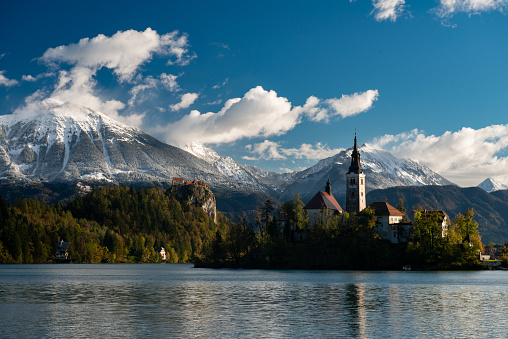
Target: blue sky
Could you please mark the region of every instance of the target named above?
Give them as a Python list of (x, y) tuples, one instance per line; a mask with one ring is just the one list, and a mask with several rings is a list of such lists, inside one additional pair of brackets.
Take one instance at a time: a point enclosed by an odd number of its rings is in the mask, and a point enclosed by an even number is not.
[(73, 3), (58, 1), (46, 3), (32, 1), (0, 2), (0, 114), (12, 113), (24, 106), (36, 109), (43, 100), (72, 101), (101, 111), (125, 123), (136, 126), (166, 142), (180, 145), (197, 140), (243, 164), (256, 165), (266, 170), (285, 171), (306, 168), (344, 148), (351, 147), (356, 128), (360, 142), (374, 144), (398, 155), (420, 161), (459, 185), (472, 186), (491, 176), (508, 184), (508, 42), (508, 0), (450, 0), (428, 1), (394, 0), (336, 1), (259, 1), (254, 3), (229, 1), (159, 2), (142, 3), (138, 1)]

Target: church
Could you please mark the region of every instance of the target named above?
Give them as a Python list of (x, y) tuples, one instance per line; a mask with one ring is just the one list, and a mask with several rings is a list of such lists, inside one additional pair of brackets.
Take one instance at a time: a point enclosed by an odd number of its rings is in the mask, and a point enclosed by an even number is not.
[[(346, 174), (346, 212), (351, 213), (358, 213), (367, 207), (366, 202), (366, 177), (361, 166), (360, 157), (360, 153), (358, 149), (356, 133), (355, 132), (354, 145), (351, 157), (351, 163), (348, 171)], [(375, 230), (381, 239), (388, 240), (392, 243), (407, 242), (407, 232), (398, 233), (401, 225), (407, 231), (408, 223), (402, 223), (405, 214), (401, 212), (386, 202), (375, 202), (368, 206), (373, 209), (376, 220)], [(325, 191), (320, 191), (305, 205), (304, 210), (308, 211), (310, 229), (315, 223), (322, 223), (324, 218), (340, 214), (343, 210), (331, 193), (331, 184), (329, 180), (326, 184)]]

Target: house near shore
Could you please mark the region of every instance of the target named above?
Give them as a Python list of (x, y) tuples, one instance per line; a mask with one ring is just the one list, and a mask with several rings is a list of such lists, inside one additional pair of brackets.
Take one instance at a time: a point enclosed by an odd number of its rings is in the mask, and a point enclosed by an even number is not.
[(374, 229), (381, 239), (385, 239), (390, 241), (390, 243), (399, 243), (399, 227), (401, 224), (405, 215), (393, 206), (386, 202), (375, 202), (369, 205), (369, 207), (374, 210), (374, 214), (376, 218), (375, 228)]
[(62, 240), (58, 242), (56, 248), (55, 258), (60, 259), (65, 259), (65, 260), (69, 259), (69, 252), (68, 250), (69, 246), (69, 242), (65, 242)]
[(164, 248), (165, 247), (154, 247), (155, 252), (159, 255), (160, 260), (165, 261), (167, 260), (167, 254)]

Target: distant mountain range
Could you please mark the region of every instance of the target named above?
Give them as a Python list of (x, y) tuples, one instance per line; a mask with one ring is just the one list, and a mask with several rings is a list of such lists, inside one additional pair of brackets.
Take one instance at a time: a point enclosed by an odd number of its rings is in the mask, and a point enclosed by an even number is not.
[(468, 208), (472, 208), (475, 213), (475, 219), (479, 224), (479, 229), (482, 236), (483, 243), (494, 242), (498, 243), (508, 241), (508, 190), (500, 191), (489, 193), (478, 187), (463, 188), (453, 185), (447, 186), (422, 186), (394, 187), (381, 190), (374, 190), (367, 194), (367, 204), (377, 201), (386, 201), (396, 207), (399, 199), (403, 199), (405, 208), (407, 213), (413, 210), (420, 208), (442, 210), (446, 212), (452, 220), (458, 213), (464, 214)]
[[(82, 106), (47, 101), (38, 113), (19, 113), (0, 116), (0, 194), (12, 200), (18, 197), (36, 197), (51, 202), (69, 198), (90, 186), (99, 185), (170, 186), (173, 177), (181, 177), (187, 180), (200, 179), (210, 184), (217, 198), (217, 209), (234, 218), (236, 214), (243, 212), (249, 213), (269, 198), (276, 203), (293, 198), (297, 192), (305, 203), (318, 191), (323, 190), (327, 180), (331, 180), (332, 192), (339, 204), (345, 207), (345, 175), (350, 165), (351, 149), (343, 150), (331, 157), (321, 160), (313, 166), (300, 172), (286, 173), (268, 172), (254, 166), (241, 165), (231, 158), (221, 156), (211, 149), (195, 142), (181, 149), (164, 143), (137, 129), (120, 123), (103, 114)], [(388, 200), (396, 204), (399, 197), (403, 197), (410, 206), (421, 204), (443, 209), (453, 217), (456, 211), (464, 212), (463, 207), (474, 207), (478, 212), (478, 217), (491, 227), (493, 234), (505, 236), (503, 228), (507, 228), (504, 213), (493, 207), (497, 214), (485, 207), (485, 211), (481, 210), (487, 200), (499, 208), (508, 198), (498, 191), (508, 187), (492, 179), (487, 179), (474, 190), (470, 200), (461, 197), (464, 190), (420, 163), (407, 159), (398, 158), (383, 150), (370, 145), (362, 145), (360, 149), (362, 166), (366, 176), (368, 199)], [(477, 203), (476, 198), (484, 200)]]

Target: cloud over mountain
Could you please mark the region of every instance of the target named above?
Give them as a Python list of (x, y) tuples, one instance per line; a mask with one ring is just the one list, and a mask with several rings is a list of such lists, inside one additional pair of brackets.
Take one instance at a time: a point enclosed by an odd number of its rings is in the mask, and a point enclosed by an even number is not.
[[(170, 91), (178, 91), (177, 76), (162, 73), (159, 78), (149, 76), (145, 78), (138, 73), (141, 65), (148, 62), (156, 55), (168, 57), (168, 64), (186, 65), (195, 55), (188, 54), (188, 39), (186, 34), (181, 34), (177, 31), (161, 35), (148, 27), (145, 31), (130, 30), (117, 32), (110, 37), (100, 34), (93, 38), (83, 38), (77, 43), (47, 49), (39, 60), (58, 73), (58, 79), (52, 92), (45, 95), (39, 92), (40, 101), (48, 98), (61, 102), (71, 102), (75, 104), (82, 105), (109, 115), (113, 118), (129, 125), (138, 127), (142, 125), (144, 114), (134, 113), (127, 116), (118, 114), (126, 105), (121, 101), (113, 98), (107, 99), (98, 92), (96, 76), (98, 71), (103, 68), (109, 69), (116, 75), (119, 82), (134, 85), (130, 91), (131, 97), (128, 103), (130, 107), (137, 102), (147, 100), (139, 97), (142, 92), (160, 85)], [(37, 104), (32, 96), (27, 102), (27, 107), (23, 108), (25, 112), (29, 106), (37, 110)], [(23, 80), (32, 81), (38, 79), (40, 75), (35, 77), (27, 75)]]
[[(302, 121), (302, 117), (306, 116), (313, 120), (328, 120), (330, 116), (337, 116), (346, 117), (366, 111), (372, 107), (372, 102), (378, 98), (378, 90), (369, 90), (363, 93), (356, 93), (350, 96), (344, 95), (339, 99), (329, 99), (324, 101), (312, 96), (308, 98), (305, 105), (293, 107), (287, 98), (279, 97), (274, 90), (266, 91), (260, 85), (246, 92), (243, 98), (237, 98), (229, 99), (218, 113), (209, 112), (204, 114), (194, 110), (179, 120), (164, 126), (155, 127), (152, 131), (163, 139), (174, 144), (184, 145), (189, 144), (193, 141), (216, 144), (230, 142), (243, 138), (258, 137), (265, 137), (284, 134)], [(172, 107), (173, 111), (179, 107)]]
[(486, 177), (496, 176), (507, 182), (506, 168), (508, 168), (508, 125), (493, 125), (478, 129), (465, 127), (455, 132), (448, 131), (439, 136), (432, 135), (428, 136), (422, 131), (416, 129), (409, 132), (392, 135), (385, 135), (375, 140), (376, 144), (396, 155), (410, 158), (419, 161), (453, 181), (461, 185), (468, 186), (475, 186)]

